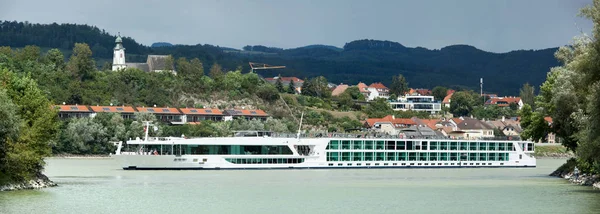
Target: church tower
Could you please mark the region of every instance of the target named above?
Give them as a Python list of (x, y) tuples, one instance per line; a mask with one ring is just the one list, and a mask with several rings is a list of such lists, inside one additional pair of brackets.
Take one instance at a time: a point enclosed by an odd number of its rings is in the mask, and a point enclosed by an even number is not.
[(115, 71), (126, 68), (125, 61), (125, 49), (122, 44), (122, 39), (120, 36), (120, 32), (119, 34), (115, 41), (116, 45), (114, 49), (114, 54), (113, 59), (112, 70)]

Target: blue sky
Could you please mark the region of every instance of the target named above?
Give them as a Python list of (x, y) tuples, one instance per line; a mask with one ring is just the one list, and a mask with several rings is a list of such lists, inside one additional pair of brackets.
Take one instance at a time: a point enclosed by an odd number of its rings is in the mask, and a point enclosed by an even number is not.
[(454, 44), (468, 44), (487, 51), (502, 52), (519, 49), (541, 49), (568, 44), (573, 37), (583, 32), (589, 33), (592, 26), (590, 21), (577, 17), (578, 10), (593, 0), (460, 0), (456, 1), (438, 0), (378, 0), (374, 1), (344, 0), (251, 0), (126, 0), (51, 0), (0, 0), (0, 20), (13, 20), (37, 23), (73, 23), (94, 25), (111, 33), (129, 36), (146, 45), (160, 41), (182, 44), (209, 44), (237, 48), (250, 44), (289, 48), (315, 44), (324, 44), (342, 47), (345, 43), (359, 39), (374, 39), (395, 41), (410, 47), (422, 46), (433, 50)]

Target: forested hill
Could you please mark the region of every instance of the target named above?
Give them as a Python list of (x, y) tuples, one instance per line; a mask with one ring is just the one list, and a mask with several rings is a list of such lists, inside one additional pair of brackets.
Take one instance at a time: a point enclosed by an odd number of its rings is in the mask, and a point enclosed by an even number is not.
[[(324, 45), (311, 45), (297, 48), (285, 49), (258, 45), (245, 47), (239, 50), (211, 45), (180, 45), (153, 47), (141, 45), (131, 38), (124, 37), (124, 45), (127, 50), (128, 61), (133, 62), (145, 61), (145, 54), (170, 54), (176, 57), (199, 58), (204, 64), (206, 71), (216, 61), (226, 69), (233, 69), (238, 66), (243, 66), (244, 70), (248, 70), (248, 61), (287, 66), (284, 70), (268, 70), (260, 71), (262, 76), (291, 75), (303, 78), (323, 75), (331, 82), (355, 84), (361, 81), (366, 83), (377, 82), (390, 83), (392, 75), (404, 74), (412, 87), (424, 87), (431, 88), (438, 85), (456, 88), (465, 87), (479, 90), (479, 78), (484, 78), (484, 91), (506, 95), (516, 95), (522, 84), (528, 82), (535, 86), (539, 86), (544, 81), (549, 68), (560, 65), (553, 55), (557, 48), (538, 50), (522, 50), (505, 53), (491, 53), (466, 45), (452, 45), (436, 51), (419, 47), (411, 48), (396, 42), (372, 40), (361, 40), (349, 42), (342, 48)], [(0, 46), (22, 47), (26, 45), (34, 45), (47, 48), (60, 48), (64, 50), (70, 50), (75, 42), (88, 43), (97, 59), (111, 59), (115, 36), (93, 26), (69, 24), (34, 24), (18, 22), (0, 22)]]

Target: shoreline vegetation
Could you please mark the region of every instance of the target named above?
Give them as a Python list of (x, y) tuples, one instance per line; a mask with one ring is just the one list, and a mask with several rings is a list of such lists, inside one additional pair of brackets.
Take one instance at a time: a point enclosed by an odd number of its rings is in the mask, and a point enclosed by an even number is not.
[(575, 176), (574, 169), (577, 164), (577, 159), (571, 158), (564, 164), (556, 170), (550, 174), (550, 176), (557, 177), (565, 179), (570, 183), (584, 186), (590, 186), (596, 190), (600, 190), (600, 175), (592, 173), (580, 173), (579, 176)]

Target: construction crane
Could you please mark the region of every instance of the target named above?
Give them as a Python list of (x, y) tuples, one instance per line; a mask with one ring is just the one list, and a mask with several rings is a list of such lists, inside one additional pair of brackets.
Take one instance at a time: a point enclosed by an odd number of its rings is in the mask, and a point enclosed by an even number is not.
[(274, 66), (262, 63), (249, 62), (249, 64), (251, 68), (251, 72), (254, 72), (254, 70), (260, 70), (275, 69), (279, 69), (286, 68), (286, 66)]

